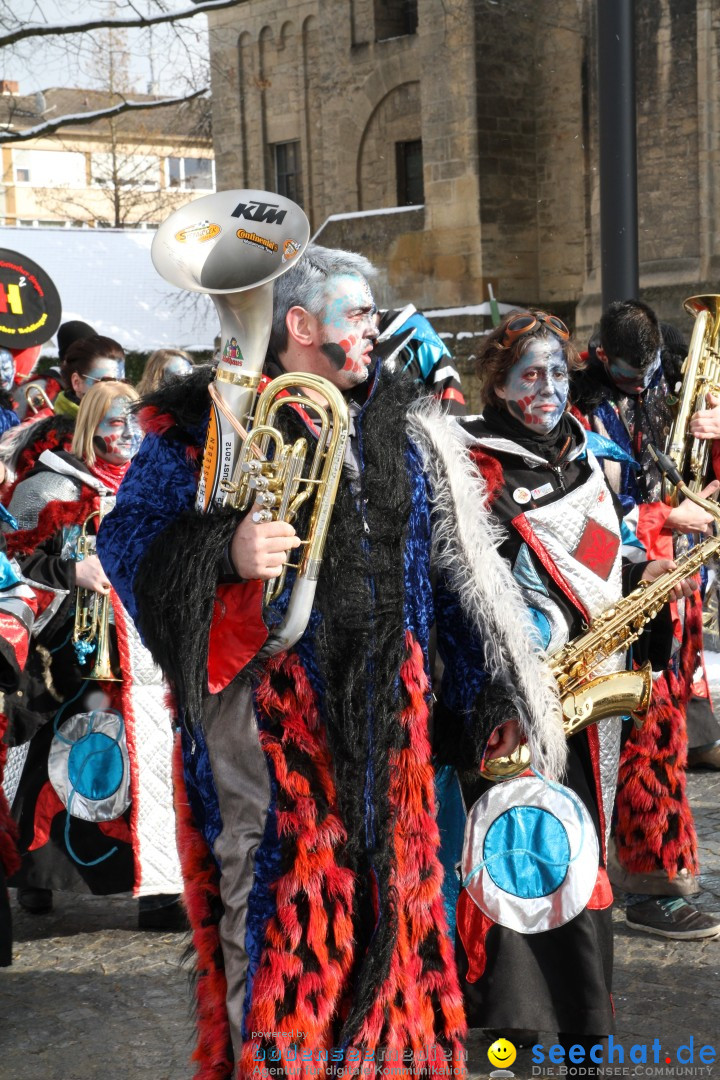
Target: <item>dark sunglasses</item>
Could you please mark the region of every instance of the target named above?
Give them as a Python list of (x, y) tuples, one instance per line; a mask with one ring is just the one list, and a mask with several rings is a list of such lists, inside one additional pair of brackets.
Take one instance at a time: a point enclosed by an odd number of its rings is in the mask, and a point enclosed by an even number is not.
[(534, 331), (544, 324), (557, 336), (564, 341), (570, 340), (570, 331), (558, 317), (541, 312), (535, 314), (525, 313), (511, 317), (506, 327), (501, 343), (503, 347), (507, 347), (519, 338)]

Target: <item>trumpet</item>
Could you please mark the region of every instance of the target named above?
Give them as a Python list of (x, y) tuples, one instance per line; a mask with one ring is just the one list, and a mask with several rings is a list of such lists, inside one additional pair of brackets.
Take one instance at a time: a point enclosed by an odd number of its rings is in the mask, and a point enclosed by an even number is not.
[[(95, 652), (95, 661), (91, 670), (85, 677), (92, 680), (121, 682), (122, 678), (116, 675), (111, 665), (109, 627), (111, 604), (110, 597), (98, 593), (91, 589), (81, 587), (76, 590), (75, 618), (72, 640), (76, 654), (81, 665), (85, 664), (90, 653)], [(88, 535), (88, 525), (94, 518), (98, 518), (98, 527), (102, 516), (101, 511), (94, 511), (85, 519), (75, 547), (74, 560), (79, 561), (95, 553), (95, 537)]]
[[(645, 627), (658, 613), (671, 596), (675, 585), (694, 574), (720, 551), (720, 535), (713, 535), (693, 548), (676, 561), (676, 566), (651, 583), (643, 582), (629, 595), (601, 614), (579, 635), (547, 659), (556, 681), (563, 711), (563, 730), (568, 737), (603, 719), (630, 714), (638, 728), (642, 726), (652, 695), (652, 671), (649, 663), (637, 670), (597, 675), (596, 671), (603, 661), (626, 649), (639, 638)], [(487, 779), (495, 781), (512, 778), (525, 771), (531, 764), (526, 745), (522, 744), (510, 755), (485, 761), (480, 772)], [(720, 525), (720, 510), (715, 502), (698, 496), (683, 480), (672, 460), (651, 446), (650, 451), (665, 475), (685, 496), (708, 511), (716, 522)]]
[[(666, 443), (666, 452), (685, 479), (690, 489), (696, 493), (704, 487), (713, 440), (693, 438), (689, 431), (689, 423), (694, 413), (707, 407), (707, 394), (720, 392), (720, 294), (691, 296), (684, 303), (685, 310), (696, 317), (688, 354), (683, 366), (683, 380), (677, 414)], [(665, 479), (663, 487), (663, 499), (670, 504), (676, 499), (676, 488)]]
[(53, 413), (54, 407), (44, 388), (38, 383), (29, 383), (22, 387), (28, 408), (36, 415), (44, 409), (48, 409)]

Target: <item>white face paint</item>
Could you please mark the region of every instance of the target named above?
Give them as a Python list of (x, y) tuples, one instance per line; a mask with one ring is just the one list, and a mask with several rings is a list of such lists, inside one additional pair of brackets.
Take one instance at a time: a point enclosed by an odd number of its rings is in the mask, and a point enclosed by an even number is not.
[(496, 388), (496, 395), (504, 400), (510, 414), (530, 430), (545, 434), (551, 431), (561, 419), (567, 402), (569, 386), (567, 363), (560, 342), (553, 336), (546, 338), (535, 338), (524, 353), (509, 371), (504, 386)]
[(371, 353), (374, 341), (378, 333), (375, 321), (376, 308), (368, 282), (363, 278), (352, 275), (342, 275), (329, 280), (322, 324), (322, 338), (320, 349), (327, 359), (327, 371), (322, 373), (340, 389), (347, 389), (367, 380)]
[(125, 364), (123, 359), (104, 357), (94, 359), (85, 376), (80, 376), (82, 383), (77, 392), (79, 398), (85, 395), (97, 382), (111, 380), (121, 380), (125, 378)]
[(97, 457), (112, 464), (123, 464), (131, 460), (139, 444), (137, 437), (138, 425), (136, 418), (129, 411), (132, 404), (131, 399), (124, 397), (117, 397), (112, 400), (103, 418), (96, 428), (93, 443)]

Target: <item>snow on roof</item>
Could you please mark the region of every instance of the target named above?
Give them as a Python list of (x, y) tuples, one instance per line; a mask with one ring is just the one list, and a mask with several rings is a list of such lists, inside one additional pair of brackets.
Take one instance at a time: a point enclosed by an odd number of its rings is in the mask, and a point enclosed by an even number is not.
[[(184, 293), (164, 281), (154, 268), (149, 254), (154, 232), (133, 230), (0, 227), (0, 247), (26, 255), (37, 263), (50, 275), (60, 294), (63, 322), (78, 319), (89, 323), (99, 334), (115, 339), (127, 350), (150, 351), (163, 347), (211, 350), (219, 328), (219, 320), (211, 300), (202, 294)], [(54, 340), (43, 351), (51, 355), (57, 351)]]
[[(486, 301), (479, 304), (465, 306), (463, 307), (443, 308), (431, 310), (426, 310), (422, 313), (428, 318), (466, 316), (488, 316), (492, 314), (490, 302)], [(517, 305), (510, 305), (498, 302), (497, 306), (500, 314), (503, 315), (513, 311), (518, 310)]]

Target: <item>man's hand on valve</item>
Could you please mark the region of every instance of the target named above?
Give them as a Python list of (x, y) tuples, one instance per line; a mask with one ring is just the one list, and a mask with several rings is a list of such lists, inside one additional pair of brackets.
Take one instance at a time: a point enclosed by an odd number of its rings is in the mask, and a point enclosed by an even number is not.
[(692, 417), (689, 424), (689, 431), (692, 436), (703, 440), (720, 438), (720, 394), (707, 393), (707, 409), (697, 411)]
[(76, 562), (75, 570), (76, 584), (77, 588), (85, 588), (96, 592), (102, 595), (107, 595), (110, 591), (110, 583), (104, 571), (97, 555), (92, 554)]
[(277, 577), (282, 571), (282, 564), (286, 561), (289, 551), (299, 546), (301, 542), (293, 527), (285, 521), (256, 522), (253, 518), (253, 513), (248, 513), (236, 528), (231, 543), (230, 554), (232, 562), (238, 575), (245, 580), (267, 580)]

